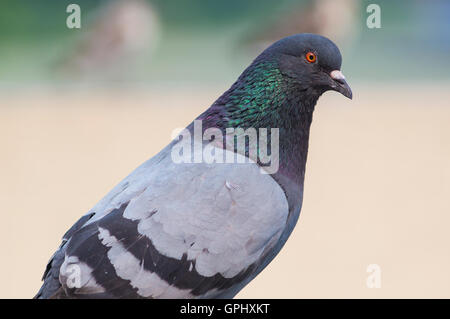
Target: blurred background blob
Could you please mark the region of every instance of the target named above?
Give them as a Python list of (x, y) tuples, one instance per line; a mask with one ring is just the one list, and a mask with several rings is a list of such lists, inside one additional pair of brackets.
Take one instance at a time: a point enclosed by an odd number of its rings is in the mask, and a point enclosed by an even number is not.
[[(237, 0), (215, 1), (193, 0), (1, 0), (0, 5), (0, 201), (2, 207), (0, 237), (1, 262), (0, 267), (0, 297), (32, 297), (36, 292), (48, 258), (57, 246), (64, 231), (135, 167), (168, 144), (173, 129), (185, 126), (229, 87), (246, 66), (269, 44), (291, 34), (309, 32), (325, 35), (337, 43), (343, 56), (343, 71), (355, 94), (352, 102), (327, 92), (319, 101), (312, 128), (303, 210), (299, 224), (282, 252), (269, 267), (238, 296), (247, 297), (450, 297), (450, 257), (448, 253), (450, 210), (450, 117), (448, 84), (450, 73), (450, 0), (425, 1), (291, 0)], [(382, 289), (368, 289), (366, 285), (367, 265), (376, 263), (382, 270)], [(81, 29), (68, 29), (66, 8), (73, 2), (81, 7)], [(381, 28), (367, 28), (368, 7), (373, 2), (381, 7)]]
[[(308, 32), (322, 34), (334, 40), (345, 54), (344, 66), (352, 76), (365, 81), (413, 79), (418, 76), (432, 79), (449, 77), (444, 70), (449, 67), (450, 27), (447, 19), (450, 9), (449, 1), (376, 1), (382, 9), (382, 29), (366, 28), (367, 6), (372, 2), (356, 0), (245, 0), (212, 1), (194, 0), (187, 1), (139, 0), (80, 0), (82, 29), (68, 29), (65, 23), (67, 16), (66, 7), (74, 1), (28, 0), (22, 1), (4, 0), (0, 5), (0, 80), (3, 85), (44, 84), (80, 84), (80, 80), (93, 80), (101, 84), (125, 82), (127, 86), (132, 82), (166, 84), (221, 83), (230, 83), (249, 61), (271, 43), (290, 34)], [(426, 50), (428, 64), (420, 63)]]
[(93, 10), (89, 23), (78, 39), (74, 40), (74, 44), (68, 54), (62, 54), (59, 64), (66, 71), (65, 76), (84, 74), (89, 77), (103, 76), (107, 77), (108, 73), (112, 78), (120, 78), (122, 73), (127, 72), (128, 63), (145, 54), (150, 59), (153, 50), (157, 47), (160, 34), (158, 16), (150, 4), (143, 0), (114, 0), (102, 4), (100, 8)]

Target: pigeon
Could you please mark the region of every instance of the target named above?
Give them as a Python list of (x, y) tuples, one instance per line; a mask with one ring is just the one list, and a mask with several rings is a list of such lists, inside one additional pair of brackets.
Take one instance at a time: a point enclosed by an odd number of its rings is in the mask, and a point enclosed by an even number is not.
[[(334, 90), (351, 99), (352, 92), (341, 70), (342, 57), (338, 48), (330, 39), (314, 34), (295, 34), (277, 41), (262, 52), (239, 77), (233, 85), (156, 155), (137, 168), (66, 232), (59, 247), (47, 265), (43, 278), (43, 284), (35, 298), (113, 298), (150, 299), (232, 298), (262, 271), (280, 251), (297, 223), (302, 205), (304, 180), (310, 130), (314, 108), (319, 97), (328, 90)], [(243, 137), (245, 142), (243, 147), (234, 142)], [(257, 131), (256, 147), (251, 133)]]

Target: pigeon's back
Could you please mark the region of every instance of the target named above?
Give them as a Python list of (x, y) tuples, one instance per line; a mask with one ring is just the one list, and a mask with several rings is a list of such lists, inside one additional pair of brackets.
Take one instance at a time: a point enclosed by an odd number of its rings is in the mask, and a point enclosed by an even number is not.
[(280, 247), (280, 238), (286, 228), (289, 208), (284, 192), (271, 176), (263, 173), (258, 165), (246, 158), (247, 163), (175, 163), (171, 157), (171, 144), (152, 159), (143, 164), (127, 177), (67, 232), (60, 248), (55, 254), (47, 267), (42, 288), (36, 298), (205, 298), (232, 297), (266, 265)]

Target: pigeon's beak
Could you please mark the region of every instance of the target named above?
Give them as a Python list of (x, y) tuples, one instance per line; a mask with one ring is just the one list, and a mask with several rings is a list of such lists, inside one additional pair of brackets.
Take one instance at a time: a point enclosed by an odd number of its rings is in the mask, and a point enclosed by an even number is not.
[(348, 84), (347, 83), (343, 74), (340, 70), (335, 70), (330, 73), (330, 77), (334, 80), (333, 81), (332, 89), (338, 92), (342, 93), (342, 94), (350, 99), (352, 99), (352, 91)]

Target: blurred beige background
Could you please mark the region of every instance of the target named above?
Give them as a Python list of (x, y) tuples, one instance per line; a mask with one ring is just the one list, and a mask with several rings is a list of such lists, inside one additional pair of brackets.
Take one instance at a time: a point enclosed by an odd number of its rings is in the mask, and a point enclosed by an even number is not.
[[(237, 296), (243, 298), (335, 298), (450, 297), (450, 231), (450, 117), (448, 84), (382, 85), (359, 85), (351, 83), (355, 98), (352, 102), (335, 93), (328, 92), (319, 100), (313, 122), (305, 188), (304, 206), (296, 229), (279, 256), (250, 284)], [(131, 89), (78, 91), (43, 89), (0, 91), (0, 128), (0, 197), (2, 208), (2, 225), (0, 233), (0, 298), (30, 298), (37, 292), (46, 263), (59, 244), (64, 232), (133, 169), (168, 143), (173, 129), (187, 124), (225, 90), (228, 86), (206, 87), (202, 89), (155, 90)], [(378, 264), (381, 268), (381, 288), (366, 288), (368, 264)]]

